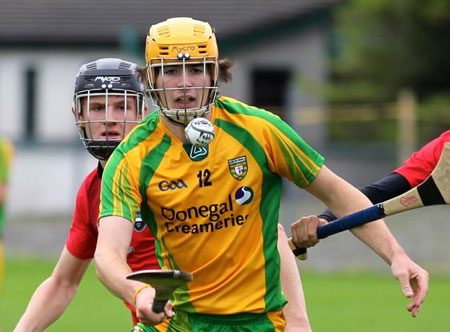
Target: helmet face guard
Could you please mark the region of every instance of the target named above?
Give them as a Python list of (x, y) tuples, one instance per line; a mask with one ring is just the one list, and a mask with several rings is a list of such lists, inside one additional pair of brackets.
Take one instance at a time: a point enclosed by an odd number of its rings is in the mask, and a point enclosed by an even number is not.
[[(143, 117), (143, 98), (142, 94), (126, 90), (122, 92), (86, 90), (75, 94), (74, 98), (75, 118), (75, 122), (78, 128), (81, 141), (82, 141), (89, 153), (99, 160), (107, 160), (114, 150), (126, 135), (128, 130), (140, 122)], [(118, 109), (122, 109), (123, 117), (114, 116), (110, 113), (112, 108)], [(97, 126), (102, 126), (102, 133), (101, 137), (95, 137), (95, 131)], [(96, 106), (92, 110), (91, 107), (93, 100)], [(100, 108), (104, 110), (99, 111)], [(121, 126), (114, 125), (121, 124)], [(130, 110), (129, 106), (132, 106)]]
[[(209, 112), (213, 104), (217, 94), (218, 65), (216, 57), (208, 57), (190, 58), (187, 53), (175, 59), (173, 58), (166, 59), (162, 58), (153, 59), (147, 70), (150, 89), (149, 90), (153, 104), (159, 108), (162, 114), (172, 122), (179, 125), (186, 126), (193, 118), (202, 117)], [(198, 107), (185, 108), (169, 108), (168, 92), (177, 90), (182, 91), (182, 96), (187, 99), (187, 92), (194, 90), (200, 91), (199, 95), (200, 103)], [(183, 83), (176, 87), (165, 87), (165, 69), (169, 68), (172, 66), (178, 66), (182, 69)], [(194, 65), (202, 68), (203, 78), (200, 86), (188, 86), (186, 83), (186, 71), (188, 67)], [(162, 86), (157, 87), (155, 82), (159, 74)]]
[(130, 130), (144, 118), (144, 90), (136, 72), (136, 65), (132, 63), (118, 59), (100, 59), (82, 66), (76, 80), (74, 98), (74, 116), (81, 140), (90, 154), (100, 160), (107, 160), (117, 146)]
[[(150, 27), (146, 42), (146, 61), (150, 95), (154, 104), (159, 107), (162, 114), (174, 124), (185, 126), (195, 117), (201, 117), (210, 111), (217, 93), (218, 73), (218, 49), (214, 33), (208, 23), (184, 17), (170, 19)], [(181, 91), (184, 98), (188, 98), (188, 91), (196, 90), (195, 97), (200, 99), (200, 105), (193, 107), (169, 108), (169, 92), (176, 90)], [(170, 66), (179, 66), (182, 70), (183, 82), (174, 86), (166, 86), (165, 71)], [(188, 66), (197, 66), (203, 70), (203, 80), (195, 86), (188, 85), (186, 79)]]

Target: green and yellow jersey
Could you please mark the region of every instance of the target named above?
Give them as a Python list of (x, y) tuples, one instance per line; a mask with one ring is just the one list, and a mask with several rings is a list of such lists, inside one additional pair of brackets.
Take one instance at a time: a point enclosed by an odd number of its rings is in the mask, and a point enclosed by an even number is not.
[[(8, 183), (13, 154), (13, 146), (11, 142), (5, 138), (0, 136), (0, 185), (5, 187), (2, 189), (6, 191), (7, 182)], [(5, 213), (5, 209), (4, 202), (0, 199), (0, 236), (2, 235), (4, 224)]]
[(305, 143), (294, 130), (272, 113), (246, 105), (231, 98), (221, 97), (216, 100), (212, 113), (212, 122), (215, 128), (215, 139), (205, 148), (194, 147), (183, 143), (169, 131), (156, 112), (150, 115), (130, 133), (110, 158), (103, 174), (100, 217), (118, 215), (134, 221), (136, 213), (139, 209), (155, 236), (157, 255), (161, 267), (168, 269), (178, 269), (192, 273), (195, 279), (175, 293), (175, 307), (186, 312), (226, 315), (245, 312), (250, 313), (260, 313), (282, 309), (286, 301), (281, 292), (279, 266), (279, 255), (277, 249), (277, 225), (282, 187), (282, 177), (286, 177), (300, 187), (304, 188), (315, 179), (323, 163), (323, 158)]

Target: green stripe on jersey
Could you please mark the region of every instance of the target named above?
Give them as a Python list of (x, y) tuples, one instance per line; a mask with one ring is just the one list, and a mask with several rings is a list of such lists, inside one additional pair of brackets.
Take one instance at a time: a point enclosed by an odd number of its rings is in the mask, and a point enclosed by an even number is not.
[(233, 123), (218, 119), (216, 119), (215, 124), (244, 145), (254, 158), (258, 164), (263, 174), (262, 188), (260, 210), (260, 214), (263, 221), (263, 247), (266, 264), (265, 272), (266, 284), (269, 288), (266, 291), (265, 301), (266, 307), (266, 311), (281, 310), (283, 304), (287, 301), (281, 296), (279, 268), (280, 262), (277, 246), (277, 224), (279, 212), (279, 206), (282, 189), (282, 184), (281, 177), (269, 170), (267, 166), (267, 159), (263, 149), (256, 139), (244, 128), (240, 127)]
[(150, 208), (147, 203), (148, 199), (146, 190), (154, 174), (154, 172), (159, 166), (165, 154), (170, 147), (171, 141), (170, 137), (168, 135), (164, 135), (160, 143), (157, 145), (150, 151), (146, 155), (142, 162), (139, 178), (140, 184), (139, 188), (142, 199), (141, 210), (144, 222), (146, 223), (151, 230), (155, 238), (155, 246), (157, 259), (160, 266), (163, 266), (163, 261), (161, 258), (161, 249), (159, 241), (156, 240), (158, 234), (156, 222), (153, 211)]
[(302, 172), (307, 178), (307, 182), (300, 178), (298, 172), (294, 171), (296, 166), (291, 161), (290, 155), (297, 156), (292, 150), (287, 150), (287, 146), (285, 145), (277, 134), (272, 131), (273, 136), (276, 140), (284, 156), (295, 184), (304, 189), (314, 178), (312, 174), (314, 168), (323, 166), (324, 161), (324, 157), (317, 153), (313, 155), (306, 153), (306, 151), (314, 151), (297, 133), (297, 132), (281, 119), (272, 113), (262, 109), (236, 102), (231, 99), (224, 97), (216, 99), (216, 105), (219, 107), (232, 114), (239, 114), (258, 117), (271, 123), (275, 127), (281, 131), (298, 147), (303, 150), (308, 157), (301, 160), (301, 162), (296, 156), (295, 160)]
[[(107, 183), (111, 185), (115, 182), (113, 180), (116, 171), (119, 165), (125, 157), (125, 154), (135, 148), (150, 136), (156, 127), (159, 120), (158, 112), (154, 112), (132, 130), (133, 135), (129, 134), (125, 140), (121, 142), (110, 157), (106, 165), (102, 176), (101, 193), (101, 202), (107, 202), (107, 204), (102, 203), (101, 206), (100, 217), (113, 215), (114, 204), (114, 200), (112, 188), (107, 188)], [(122, 202), (121, 210), (128, 211), (128, 214), (123, 216), (131, 221), (132, 221), (132, 217), (128, 208)], [(121, 174), (119, 177), (120, 184), (122, 185), (125, 174)], [(124, 193), (122, 189), (119, 196), (123, 199)], [(105, 206), (111, 207), (110, 209), (106, 210)], [(134, 209), (139, 209), (136, 205)], [(105, 179), (109, 179), (106, 182)]]
[[(172, 141), (169, 135), (164, 135), (160, 143), (154, 147), (151, 151), (149, 151), (143, 160), (140, 171), (140, 193), (142, 198), (141, 211), (142, 217), (145, 223), (150, 227), (155, 239), (155, 247), (156, 255), (159, 265), (163, 268), (180, 270), (176, 260), (170, 252), (163, 238), (159, 242), (158, 237), (158, 230), (154, 212), (150, 208), (148, 205), (147, 189), (156, 170), (159, 166), (164, 158), (165, 155), (170, 148)], [(192, 312), (195, 312), (195, 308), (189, 302), (188, 286), (183, 284), (173, 295), (178, 302), (183, 303), (183, 308), (189, 307), (192, 308)], [(161, 256), (162, 252), (162, 247), (164, 247), (168, 257), (169, 266), (164, 266), (164, 262)]]

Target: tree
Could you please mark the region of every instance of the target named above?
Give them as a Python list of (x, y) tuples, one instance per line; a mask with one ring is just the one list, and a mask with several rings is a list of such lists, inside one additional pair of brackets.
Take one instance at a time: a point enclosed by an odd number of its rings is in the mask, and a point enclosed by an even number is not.
[(384, 102), (394, 100), (400, 89), (408, 88), (414, 91), (420, 101), (437, 94), (448, 94), (450, 90), (450, 33), (450, 0), (398, 0), (394, 1), (382, 0), (350, 0), (337, 9), (335, 14), (336, 24), (335, 34), (338, 46), (335, 58), (331, 61), (333, 86), (330, 101), (361, 102)]

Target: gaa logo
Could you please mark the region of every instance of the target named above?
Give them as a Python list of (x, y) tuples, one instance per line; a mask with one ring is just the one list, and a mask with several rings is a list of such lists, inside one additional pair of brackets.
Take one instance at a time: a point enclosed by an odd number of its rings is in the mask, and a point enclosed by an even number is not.
[(176, 190), (177, 189), (187, 188), (188, 187), (185, 182), (181, 179), (177, 179), (179, 180), (166, 181), (166, 180), (160, 182), (158, 186), (160, 191)]

